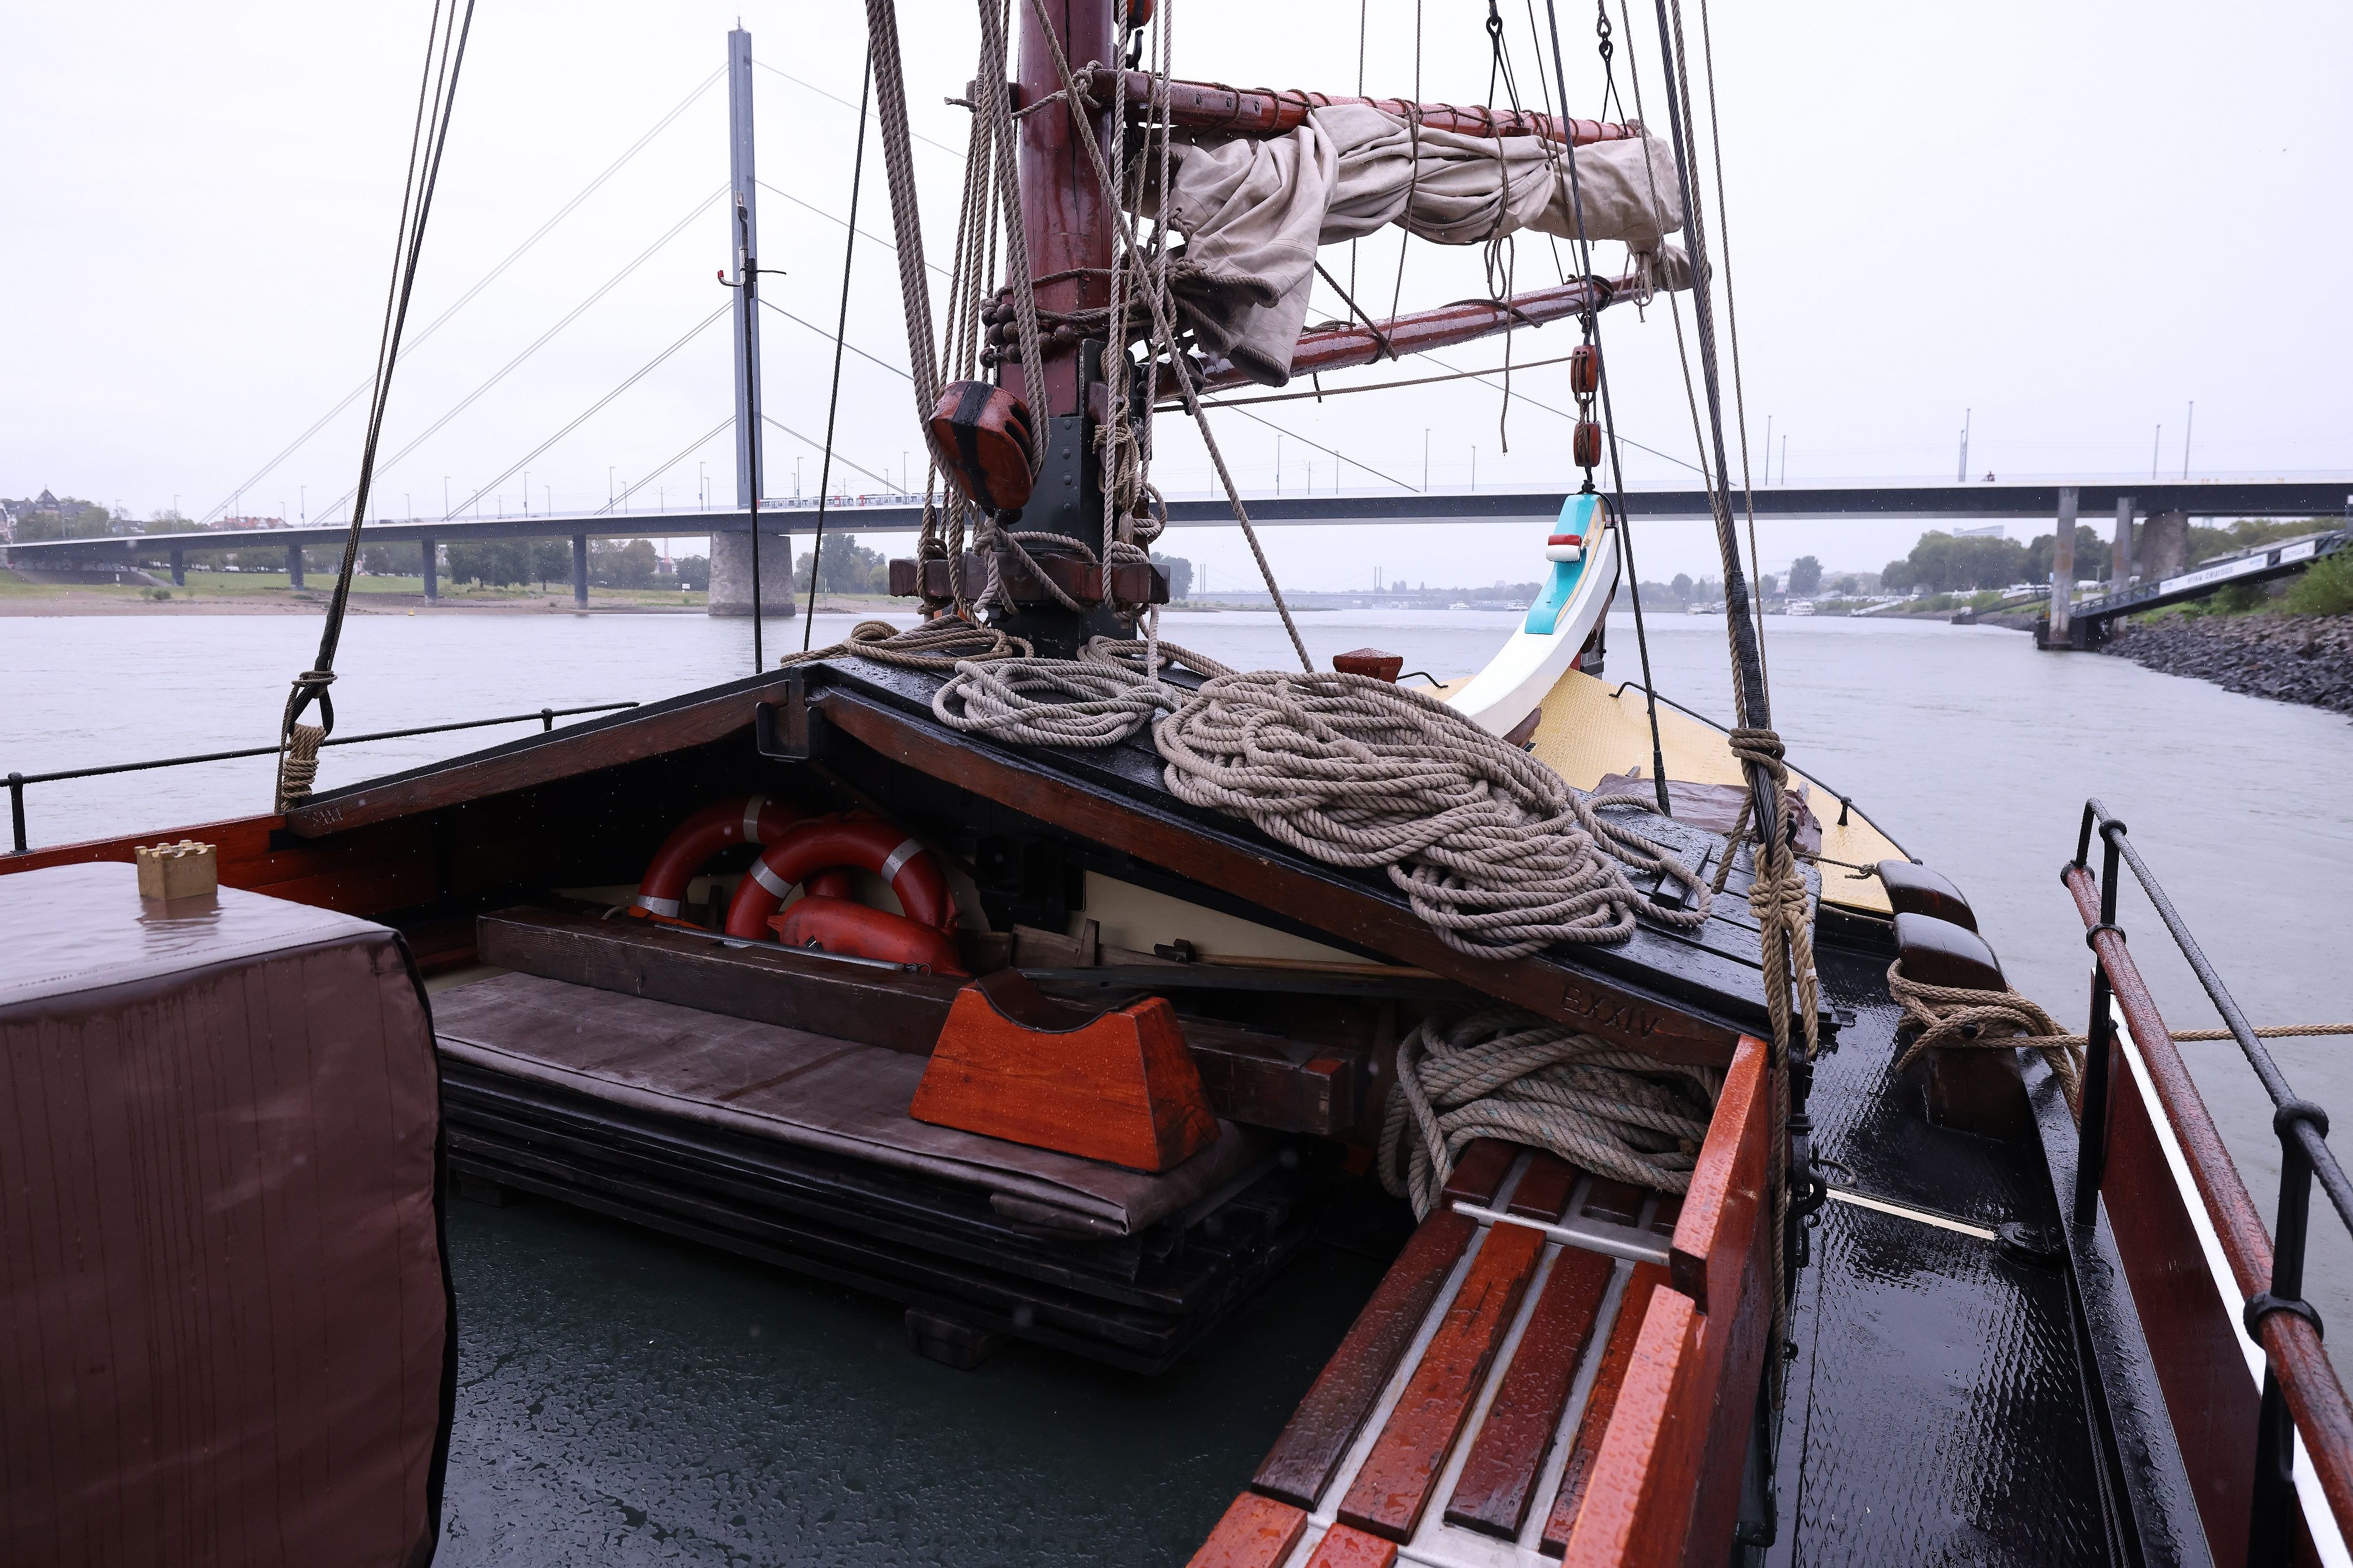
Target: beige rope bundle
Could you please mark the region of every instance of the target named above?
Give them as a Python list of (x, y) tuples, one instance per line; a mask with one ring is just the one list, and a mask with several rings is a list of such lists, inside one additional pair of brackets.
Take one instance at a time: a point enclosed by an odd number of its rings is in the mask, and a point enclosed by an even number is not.
[(903, 668), (939, 671), (1003, 660), (1030, 658), (1034, 650), (1030, 643), (997, 628), (978, 626), (946, 615), (902, 630), (881, 619), (858, 623), (844, 640), (825, 647), (789, 654), (777, 661), (780, 668), (846, 655), (867, 658)]
[(1096, 637), (1089, 640), (1075, 661), (1024, 657), (993, 664), (958, 664), (955, 675), (934, 694), (934, 714), (951, 728), (1016, 744), (1097, 749), (1119, 743), (1142, 729), (1159, 712), (1177, 707), (1190, 693), (1161, 681), (1158, 670), (1168, 662), (1181, 663), (1208, 677), (1229, 674), (1225, 665), (1176, 645)]
[(2041, 1006), (2014, 990), (1990, 990), (1924, 984), (1904, 977), (1900, 960), (1890, 965), (1887, 977), (1890, 992), (1918, 1032), (1894, 1066), (1899, 1075), (1929, 1048), (2031, 1048), (2042, 1056), (2062, 1085), (2071, 1110), (2080, 1111), (2081, 1083), (2087, 1041), (2084, 1035), (2064, 1033)]
[[(1186, 802), (1240, 816), (1274, 838), (1329, 865), (1383, 868), (1440, 939), (1458, 951), (1489, 959), (1524, 956), (1561, 942), (1616, 942), (1632, 935), (1638, 907), (1662, 923), (1694, 928), (1708, 917), (1699, 880), (1653, 843), (1601, 816), (1550, 770), (1451, 708), (1422, 693), (1357, 674), (1260, 672), (1217, 677), (1154, 730), (1170, 791)], [(1628, 881), (1624, 867), (1669, 875), (1703, 896), (1694, 910), (1655, 908)]]
[(1657, 1060), (1516, 1009), (1490, 1007), (1449, 1023), (1427, 1020), (1401, 1041), (1377, 1164), (1386, 1189), (1411, 1200), (1419, 1219), (1438, 1204), (1461, 1149), (1475, 1138), (1493, 1137), (1551, 1152), (1589, 1173), (1665, 1192), (1685, 1192), (1722, 1084), (1722, 1073)]

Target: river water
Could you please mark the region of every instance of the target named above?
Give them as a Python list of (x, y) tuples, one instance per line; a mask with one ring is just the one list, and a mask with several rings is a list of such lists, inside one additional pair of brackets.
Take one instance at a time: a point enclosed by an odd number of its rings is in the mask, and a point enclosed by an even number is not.
[[(449, 1225), (463, 1341), (444, 1562), (901, 1562), (945, 1555), (983, 1562), (1183, 1561), (1263, 1450), (1353, 1315), (1377, 1270), (1333, 1248), (1313, 1253), (1176, 1373), (1150, 1382), (1019, 1349), (965, 1375), (914, 1359), (900, 1342), (897, 1312), (865, 1298), (677, 1245), (543, 1204), (498, 1211), (454, 1204)], [(1910, 852), (1962, 885), (2014, 984), (2073, 1026), (2085, 1012), (2089, 954), (2059, 876), (2086, 795), (2119, 814), (2255, 1022), (2353, 1021), (2353, 727), (2339, 716), (2233, 694), (2105, 657), (2042, 654), (2011, 630), (1869, 620), (1774, 618), (1766, 623), (1775, 720), (1795, 763), (1862, 805)], [(31, 773), (267, 742), (291, 673), (308, 667), (318, 625), (305, 616), (0, 617), (0, 769)], [(344, 632), (336, 694), (344, 733), (674, 693), (751, 670), (749, 624), (695, 616), (443, 612), (355, 616)], [(269, 758), (40, 786), (26, 792), (33, 844), (180, 826), (262, 810), (269, 794)], [(1336, 612), (1300, 617), (1316, 661), (1369, 643), (1442, 677), (1478, 668), (1516, 618), (1491, 612)], [(2182, 1047), (2265, 1213), (2277, 1178), (2267, 1101), (2230, 1043)], [(1661, 691), (1720, 721), (1731, 708), (1722, 619), (1670, 616), (1651, 620), (1651, 658)], [(2216, 1022), (2146, 903), (2128, 889), (2120, 919), (2173, 1026)], [(1169, 615), (1166, 637), (1243, 667), (1293, 662), (1271, 614)], [(516, 728), (331, 749), (322, 773), (329, 787), (522, 733)], [(2336, 1111), (2353, 1106), (2353, 1046), (2326, 1039), (2273, 1044), (2296, 1089)], [(2353, 1321), (2353, 1248), (2321, 1205), (2312, 1295), (2334, 1322)], [(1612, 621), (1609, 677), (1639, 677), (1631, 620)], [(800, 641), (800, 623), (769, 622), (769, 652)], [(816, 638), (839, 636), (849, 617), (819, 617)]]

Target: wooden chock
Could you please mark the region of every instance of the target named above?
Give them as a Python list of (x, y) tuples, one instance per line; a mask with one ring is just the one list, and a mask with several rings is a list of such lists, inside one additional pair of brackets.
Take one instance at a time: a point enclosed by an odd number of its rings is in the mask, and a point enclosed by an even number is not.
[(218, 885), (217, 859), (215, 846), (185, 838), (175, 843), (134, 847), (139, 891), (142, 898), (171, 900), (207, 896), (216, 891)]
[(916, 1120), (1153, 1173), (1165, 1172), (1212, 1143), (1221, 1135), (1173, 1008), (1165, 997), (1150, 997), (1116, 1010), (1098, 1011), (1044, 996), (1019, 971), (1006, 968), (966, 985), (958, 993), (909, 1110)]

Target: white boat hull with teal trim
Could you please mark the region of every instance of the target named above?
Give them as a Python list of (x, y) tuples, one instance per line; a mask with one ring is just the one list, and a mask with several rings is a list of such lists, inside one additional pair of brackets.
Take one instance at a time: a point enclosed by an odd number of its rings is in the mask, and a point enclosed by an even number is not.
[[(1605, 614), (1617, 581), (1617, 538), (1594, 494), (1569, 495), (1547, 541), (1549, 574), (1536, 601), (1507, 644), (1476, 677), (1446, 699), (1451, 705), (1497, 735), (1507, 734), (1535, 711), (1563, 674), (1569, 670)], [(1581, 547), (1566, 547), (1555, 542), (1569, 536), (1582, 540)], [(1574, 551), (1576, 559), (1557, 558)]]

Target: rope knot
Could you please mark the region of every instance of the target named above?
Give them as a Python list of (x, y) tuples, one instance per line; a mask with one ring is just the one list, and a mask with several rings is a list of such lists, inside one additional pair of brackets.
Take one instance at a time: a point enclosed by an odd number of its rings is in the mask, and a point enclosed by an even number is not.
[(1925, 984), (1904, 977), (1900, 958), (1887, 971), (1890, 994), (1904, 1009), (1905, 1025), (1918, 1031), (1894, 1066), (1899, 1075), (1927, 1050), (1937, 1048), (2030, 1048), (2041, 1055), (2060, 1082), (2071, 1110), (2080, 1111), (2081, 1079), (2087, 1042), (2085, 1037), (2063, 1032), (2042, 1007), (2013, 989), (1992, 990)]

